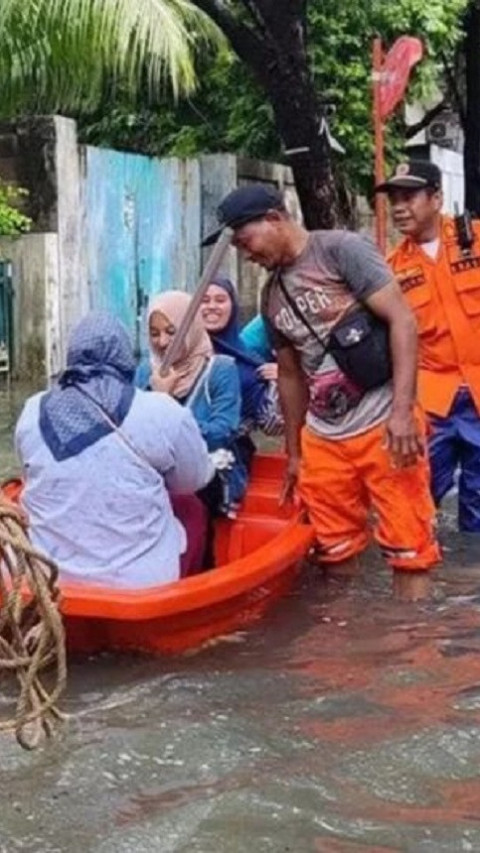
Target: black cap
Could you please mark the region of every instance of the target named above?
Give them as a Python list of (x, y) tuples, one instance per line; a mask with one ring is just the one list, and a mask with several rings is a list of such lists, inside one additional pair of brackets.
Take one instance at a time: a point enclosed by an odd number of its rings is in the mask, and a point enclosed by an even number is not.
[(386, 181), (376, 187), (375, 192), (388, 192), (397, 188), (408, 189), (422, 189), (431, 188), (438, 191), (441, 187), (441, 171), (435, 164), (425, 160), (410, 160), (412, 161), (402, 163), (397, 166), (394, 174)]
[(285, 207), (281, 193), (273, 187), (263, 184), (250, 184), (238, 188), (229, 193), (222, 201), (217, 210), (217, 220), (222, 224), (201, 243), (204, 247), (216, 242), (225, 227), (236, 228), (256, 219), (260, 219), (273, 209), (284, 210)]

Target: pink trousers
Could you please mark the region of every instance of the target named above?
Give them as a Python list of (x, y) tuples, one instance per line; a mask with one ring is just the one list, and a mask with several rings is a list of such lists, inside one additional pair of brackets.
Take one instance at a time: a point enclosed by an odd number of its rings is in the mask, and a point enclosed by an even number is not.
[(183, 578), (200, 572), (203, 568), (203, 561), (207, 543), (208, 513), (206, 508), (199, 498), (194, 495), (171, 495), (170, 499), (174, 513), (186, 531), (187, 541), (187, 549), (181, 557), (181, 566), (180, 577)]

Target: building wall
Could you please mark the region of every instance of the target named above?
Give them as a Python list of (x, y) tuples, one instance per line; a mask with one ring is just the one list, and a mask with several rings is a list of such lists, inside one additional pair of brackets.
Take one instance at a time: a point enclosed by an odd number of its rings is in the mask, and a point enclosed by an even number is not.
[(82, 196), (79, 210), (81, 243), (81, 272), (77, 279), (81, 284), (83, 303), (93, 309), (111, 311), (123, 321), (134, 335), (137, 348), (141, 346), (145, 312), (150, 295), (171, 288), (194, 289), (200, 263), (200, 170), (198, 161), (173, 159), (157, 160), (140, 156), (88, 147), (83, 149)]
[[(0, 175), (3, 169), (29, 189), (36, 232), (21, 238), (9, 247), (7, 253), (12, 259), (16, 300), (16, 365), (23, 374), (34, 366), (52, 377), (64, 363), (67, 337), (73, 325), (89, 310), (107, 310), (122, 319), (133, 335), (137, 351), (145, 350), (145, 312), (150, 295), (173, 287), (193, 292), (210, 249), (201, 249), (201, 239), (217, 226), (216, 210), (223, 196), (237, 186), (260, 181), (284, 191), (288, 209), (298, 220), (302, 219), (290, 168), (282, 165), (255, 161), (228, 154), (206, 155), (196, 159), (157, 159), (116, 151), (78, 145), (75, 122), (61, 117), (52, 117), (0, 131)], [(238, 284), (244, 321), (256, 313), (265, 273), (254, 265), (242, 261), (232, 248), (227, 254), (222, 270)], [(359, 200), (360, 229), (371, 233), (373, 217), (367, 202)]]
[[(224, 196), (236, 187), (256, 183), (262, 183), (276, 188), (283, 193), (288, 209), (297, 220), (301, 220), (300, 207), (294, 186), (293, 176), (290, 168), (282, 165), (239, 157), (227, 154), (214, 154), (200, 158), (202, 190), (201, 198), (202, 212), (202, 239), (218, 226), (216, 211), (219, 203)], [(266, 276), (265, 272), (255, 265), (242, 260), (233, 247), (228, 252), (221, 271), (232, 278), (237, 284), (240, 298), (242, 320), (249, 319), (258, 309), (259, 295)], [(201, 261), (205, 262), (211, 249), (203, 249)]]
[[(291, 212), (300, 217), (291, 171), (287, 167), (220, 154), (185, 160), (170, 158), (162, 160), (111, 150), (78, 145), (75, 121), (61, 117), (38, 120), (33, 129), (26, 125), (0, 133), (0, 155), (3, 137), (3, 164), (8, 163), (8, 174), (27, 186), (34, 204), (30, 212), (34, 219), (34, 229), (48, 222), (54, 228), (47, 234), (28, 235), (17, 242), (12, 256), (14, 281), (22, 311), (17, 312), (17, 368), (25, 373), (29, 355), (44, 341), (43, 357), (34, 359), (51, 376), (64, 361), (68, 335), (78, 319), (90, 310), (106, 310), (118, 316), (130, 328), (138, 352), (145, 349), (145, 313), (150, 295), (173, 287), (193, 292), (209, 250), (201, 249), (201, 239), (216, 226), (216, 210), (222, 197), (237, 186), (259, 180), (284, 190)], [(259, 268), (241, 261), (232, 248), (221, 269), (238, 284), (244, 320), (253, 315), (258, 307), (258, 294), (265, 277)], [(35, 182), (41, 174), (43, 190), (40, 194)], [(29, 170), (23, 160), (27, 154), (30, 163)], [(30, 319), (20, 323), (20, 314)], [(40, 162), (35, 166), (35, 149)], [(38, 260), (31, 264), (32, 254)]]
[(58, 318), (57, 314), (59, 282), (58, 249), (58, 239), (55, 233), (25, 235), (17, 239), (0, 238), (0, 256), (11, 260), (14, 286), (13, 312), (14, 316), (14, 361), (15, 373), (27, 379), (34, 378), (44, 375), (53, 375), (60, 369), (63, 354), (58, 350)]
[(445, 213), (455, 214), (455, 205), (457, 205), (459, 211), (463, 213), (464, 209), (464, 175), (463, 156), (461, 153), (443, 148), (436, 145), (430, 145), (430, 158), (440, 169), (442, 173), (442, 183), (444, 198), (444, 205), (443, 209)]
[(63, 364), (69, 330), (89, 310), (106, 310), (120, 317), (130, 329), (140, 348), (146, 305), (151, 294), (173, 287), (193, 290), (200, 270), (201, 258), (201, 189), (199, 160), (155, 159), (121, 152), (78, 145), (75, 122), (61, 117), (48, 117), (15, 126), (0, 127), (0, 175), (27, 188), (29, 192), (28, 211), (33, 221), (33, 233), (14, 241), (3, 241), (2, 256), (12, 260), (15, 293), (16, 369), (23, 375), (33, 368), (50, 376)]

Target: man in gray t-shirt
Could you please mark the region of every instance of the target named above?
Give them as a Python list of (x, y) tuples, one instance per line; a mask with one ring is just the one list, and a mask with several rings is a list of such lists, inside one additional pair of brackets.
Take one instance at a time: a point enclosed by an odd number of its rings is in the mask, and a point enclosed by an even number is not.
[(322, 342), (327, 342), (332, 329), (339, 320), (389, 283), (392, 277), (390, 270), (372, 243), (349, 231), (317, 231), (308, 234), (305, 247), (292, 263), (282, 268), (283, 287), (273, 280), (265, 289), (263, 297), (263, 312), (277, 351), (293, 345), (300, 357), (301, 366), (310, 388), (306, 424), (318, 435), (339, 439), (356, 435), (386, 420), (392, 404), (392, 390), (390, 382), (366, 393), (342, 372), (332, 355), (323, 349)]
[[(440, 560), (433, 529), (434, 509), (429, 490), (429, 470), (424, 454), (424, 419), (416, 407), (417, 338), (415, 321), (388, 266), (371, 242), (348, 231), (307, 231), (291, 219), (278, 192), (263, 184), (244, 186), (230, 193), (219, 206), (219, 220), (234, 231), (232, 242), (250, 259), (273, 273), (262, 294), (262, 312), (278, 355), (280, 397), (284, 414), (288, 463), (283, 498), (289, 497), (296, 482), (317, 534), (320, 559), (325, 563), (339, 563), (358, 554), (368, 543), (367, 515), (372, 506), (376, 512), (375, 536), (394, 571), (398, 593), (415, 599), (424, 595), (428, 587), (427, 570)], [(369, 316), (375, 315), (388, 327), (389, 348), (379, 358), (393, 363), (393, 380), (371, 387), (369, 380), (363, 385), (344, 364), (343, 370), (328, 350), (332, 328), (363, 306)], [(214, 242), (221, 229), (205, 242)]]

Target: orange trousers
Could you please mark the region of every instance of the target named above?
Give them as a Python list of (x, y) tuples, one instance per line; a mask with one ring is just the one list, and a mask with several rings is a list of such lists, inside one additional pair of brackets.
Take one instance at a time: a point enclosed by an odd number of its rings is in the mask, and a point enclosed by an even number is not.
[(438, 563), (441, 557), (435, 534), (435, 510), (429, 489), (429, 465), (426, 457), (419, 459), (415, 465), (402, 469), (393, 468), (389, 451), (384, 448), (385, 423), (360, 435), (340, 440), (323, 439), (305, 426), (302, 432), (302, 458), (299, 481), (299, 492), (308, 509), (310, 519), (316, 531), (322, 561), (329, 563), (341, 562), (361, 552), (369, 544), (372, 525), (369, 520), (373, 515), (373, 534), (391, 568), (405, 570), (425, 570)]

